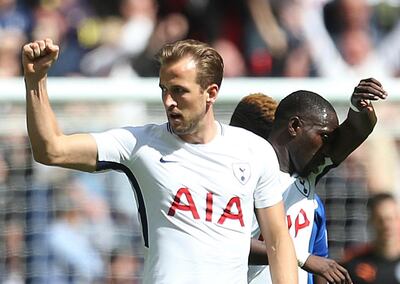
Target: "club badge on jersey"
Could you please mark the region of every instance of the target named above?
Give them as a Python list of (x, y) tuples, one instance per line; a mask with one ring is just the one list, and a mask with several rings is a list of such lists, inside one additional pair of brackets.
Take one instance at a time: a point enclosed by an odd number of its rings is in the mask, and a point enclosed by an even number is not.
[(298, 190), (305, 196), (308, 197), (310, 193), (311, 189), (311, 184), (309, 180), (309, 178), (304, 178), (298, 177), (295, 182), (295, 185)]
[(250, 177), (250, 173), (251, 173), (250, 169), (250, 165), (247, 163), (235, 163), (232, 165), (233, 171), (233, 172), (238, 181), (244, 185), (245, 184), (246, 184)]

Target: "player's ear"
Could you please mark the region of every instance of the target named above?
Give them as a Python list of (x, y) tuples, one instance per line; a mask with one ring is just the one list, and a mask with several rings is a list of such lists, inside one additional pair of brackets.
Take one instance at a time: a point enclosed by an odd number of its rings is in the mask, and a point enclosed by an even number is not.
[(206, 100), (207, 104), (212, 104), (216, 101), (218, 94), (219, 88), (217, 84), (212, 84), (208, 86), (206, 90), (207, 99)]
[(288, 123), (287, 128), (288, 126), (288, 132), (291, 137), (296, 137), (298, 134), (302, 124), (300, 118), (297, 116), (293, 116), (288, 119)]

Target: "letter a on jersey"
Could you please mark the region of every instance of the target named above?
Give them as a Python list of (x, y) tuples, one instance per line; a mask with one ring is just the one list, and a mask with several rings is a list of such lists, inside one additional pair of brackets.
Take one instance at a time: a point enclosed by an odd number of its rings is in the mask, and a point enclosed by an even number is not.
[(233, 172), (235, 176), (239, 181), (239, 182), (243, 184), (243, 185), (246, 184), (250, 177), (250, 167), (248, 163), (235, 163), (231, 166), (233, 167)]

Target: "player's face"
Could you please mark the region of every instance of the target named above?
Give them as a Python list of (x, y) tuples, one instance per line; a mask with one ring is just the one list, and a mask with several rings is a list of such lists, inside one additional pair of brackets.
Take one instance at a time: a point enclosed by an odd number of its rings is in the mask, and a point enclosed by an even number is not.
[(175, 134), (180, 136), (191, 135), (197, 132), (202, 126), (202, 121), (206, 113), (207, 107), (206, 101), (208, 96), (206, 91), (202, 89), (196, 81), (196, 76), (197, 74), (195, 61), (190, 57), (184, 57), (178, 61), (165, 66), (161, 67), (160, 72), (160, 80), (159, 85), (162, 91), (162, 98), (168, 120), (171, 127)]
[(301, 176), (306, 177), (319, 166), (322, 165), (329, 149), (331, 137), (333, 132), (338, 126), (338, 119), (336, 113), (326, 111), (317, 117), (305, 119), (301, 119), (301, 127), (296, 138), (291, 142), (290, 157), (293, 170)]

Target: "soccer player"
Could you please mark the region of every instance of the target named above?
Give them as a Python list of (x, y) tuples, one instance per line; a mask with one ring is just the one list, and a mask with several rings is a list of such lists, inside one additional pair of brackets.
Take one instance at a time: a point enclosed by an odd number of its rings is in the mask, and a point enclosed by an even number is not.
[[(281, 179), (286, 189), (283, 193), (289, 231), (294, 241), (299, 265), (308, 271), (321, 275), (326, 279), (316, 278), (321, 283), (352, 283), (346, 270), (333, 260), (325, 259), (328, 255), (324, 208), (321, 201), (315, 192), (315, 187), (320, 178), (332, 168), (338, 165), (367, 138), (372, 131), (376, 122), (376, 117), (370, 100), (386, 99), (387, 94), (378, 81), (374, 79), (361, 80), (351, 96), (351, 108), (345, 121), (339, 125), (336, 113), (332, 105), (318, 94), (307, 91), (297, 91), (282, 99), (274, 115), (274, 102), (267, 96), (260, 94), (256, 94), (246, 97), (238, 104), (231, 118), (231, 125), (245, 128), (269, 140), (277, 153), (281, 171)], [(265, 283), (268, 278), (268, 267), (257, 265), (249, 267), (249, 283)], [(266, 250), (256, 240), (252, 240), (252, 252), (250, 256), (250, 263), (257, 264), (268, 263), (264, 255), (260, 257), (256, 254)], [(313, 276), (304, 270), (299, 269), (299, 283), (313, 283)], [(260, 234), (256, 221), (252, 237), (259, 238)]]
[(34, 158), (40, 163), (90, 172), (113, 169), (125, 172), (133, 186), (140, 215), (145, 250), (144, 283), (246, 283), (252, 219), (255, 205), (262, 233), (266, 238), (266, 249), (275, 283), (297, 283), (296, 260), (293, 244), (287, 229), (282, 198), (279, 192), (279, 164), (274, 151), (270, 144), (263, 139), (247, 131), (219, 123), (214, 119), (213, 106), (217, 98), (222, 79), (223, 63), (221, 56), (206, 44), (191, 39), (165, 45), (158, 54), (160, 65), (159, 87), (168, 122), (160, 125), (151, 124), (142, 126), (119, 128), (100, 133), (64, 135), (59, 126), (49, 101), (46, 86), (48, 69), (57, 58), (60, 49), (49, 39), (32, 42), (24, 45), (22, 55), (27, 101), (27, 127)]

